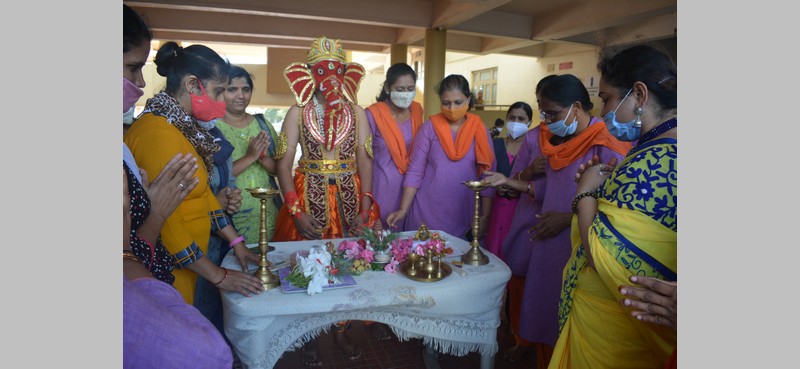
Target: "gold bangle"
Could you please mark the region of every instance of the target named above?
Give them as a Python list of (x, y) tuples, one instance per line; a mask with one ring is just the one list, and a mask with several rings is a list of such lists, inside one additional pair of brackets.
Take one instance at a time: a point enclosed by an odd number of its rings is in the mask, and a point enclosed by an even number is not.
[(141, 260), (130, 250), (123, 250), (123, 255), (122, 253), (123, 260), (129, 260), (141, 263)]

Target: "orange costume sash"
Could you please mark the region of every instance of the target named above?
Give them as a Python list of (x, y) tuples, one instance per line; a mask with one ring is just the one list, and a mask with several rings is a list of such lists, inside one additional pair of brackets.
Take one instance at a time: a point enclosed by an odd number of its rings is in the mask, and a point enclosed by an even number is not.
[[(392, 158), (400, 174), (404, 174), (407, 171), (410, 160), (410, 154), (402, 134), (392, 115), (388, 104), (384, 103), (377, 103), (367, 108), (373, 115), (377, 127), (385, 141)], [(422, 124), (423, 114), (422, 105), (413, 100), (410, 107), (412, 127), (412, 142), (419, 128)]]
[[(349, 226), (348, 221), (343, 218), (347, 215), (341, 213), (338, 203), (343, 199), (340, 198), (347, 195), (335, 184), (326, 184), (327, 190), (323, 198), (323, 204), (328, 210), (326, 220), (322, 234), (322, 239), (344, 238), (347, 230), (345, 228)], [(285, 203), (279, 210), (276, 222), (276, 229), (273, 237), (270, 241), (276, 242), (305, 240), (297, 229), (294, 219), (290, 213), (288, 208)], [(306, 209), (306, 202), (310, 200), (306, 195), (306, 174), (302, 173), (298, 168), (295, 172), (294, 184), (301, 209)], [(380, 211), (377, 203), (373, 203), (370, 212), (368, 225), (372, 226), (374, 222), (380, 219)], [(354, 177), (356, 189), (360, 189), (360, 179), (357, 174)], [(360, 191), (355, 195), (360, 197)], [(352, 237), (349, 233), (346, 235)]]
[(540, 132), (539, 136), (540, 146), (543, 154), (548, 157), (550, 165), (554, 170), (558, 170), (568, 166), (576, 160), (586, 154), (591, 147), (597, 145), (604, 146), (624, 156), (632, 148), (631, 143), (620, 141), (611, 135), (602, 121), (598, 121), (591, 125), (570, 140), (559, 145), (553, 145), (549, 142), (554, 135), (549, 129), (546, 124), (540, 124)]
[(475, 150), (479, 177), (486, 170), (490, 169), (494, 159), (493, 147), (489, 143), (486, 126), (484, 125), (479, 116), (468, 113), (466, 115), (466, 120), (456, 135), (455, 143), (453, 142), (451, 130), (448, 122), (444, 115), (440, 113), (430, 117), (434, 129), (438, 137), (444, 152), (450, 160), (457, 161), (463, 158), (468, 152), (472, 142), (475, 141)]

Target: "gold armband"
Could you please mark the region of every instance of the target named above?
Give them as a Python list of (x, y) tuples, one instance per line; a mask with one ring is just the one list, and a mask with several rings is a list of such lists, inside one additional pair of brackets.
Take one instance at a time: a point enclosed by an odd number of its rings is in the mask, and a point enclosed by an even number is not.
[(288, 146), (288, 137), (285, 132), (280, 132), (280, 133), (276, 142), (275, 155), (275, 160), (280, 160), (286, 153)]
[(372, 134), (369, 134), (365, 142), (364, 146), (367, 153), (370, 159), (374, 159), (373, 147), (372, 143), (373, 137), (372, 139)]

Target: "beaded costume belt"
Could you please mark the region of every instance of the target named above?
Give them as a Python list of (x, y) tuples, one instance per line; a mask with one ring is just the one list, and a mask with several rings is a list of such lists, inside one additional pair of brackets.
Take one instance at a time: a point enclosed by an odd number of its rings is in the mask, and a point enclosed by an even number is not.
[(303, 173), (330, 174), (347, 173), (356, 172), (356, 160), (298, 160), (298, 170)]

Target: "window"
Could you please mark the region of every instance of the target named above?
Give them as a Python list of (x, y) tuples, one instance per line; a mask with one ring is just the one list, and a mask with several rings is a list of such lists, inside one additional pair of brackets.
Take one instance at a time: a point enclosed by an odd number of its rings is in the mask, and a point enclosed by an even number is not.
[(473, 94), (477, 97), (479, 93), (483, 99), (485, 105), (496, 105), (497, 97), (497, 75), (498, 77), (497, 67), (486, 69), (472, 72), (472, 80), (471, 84)]

